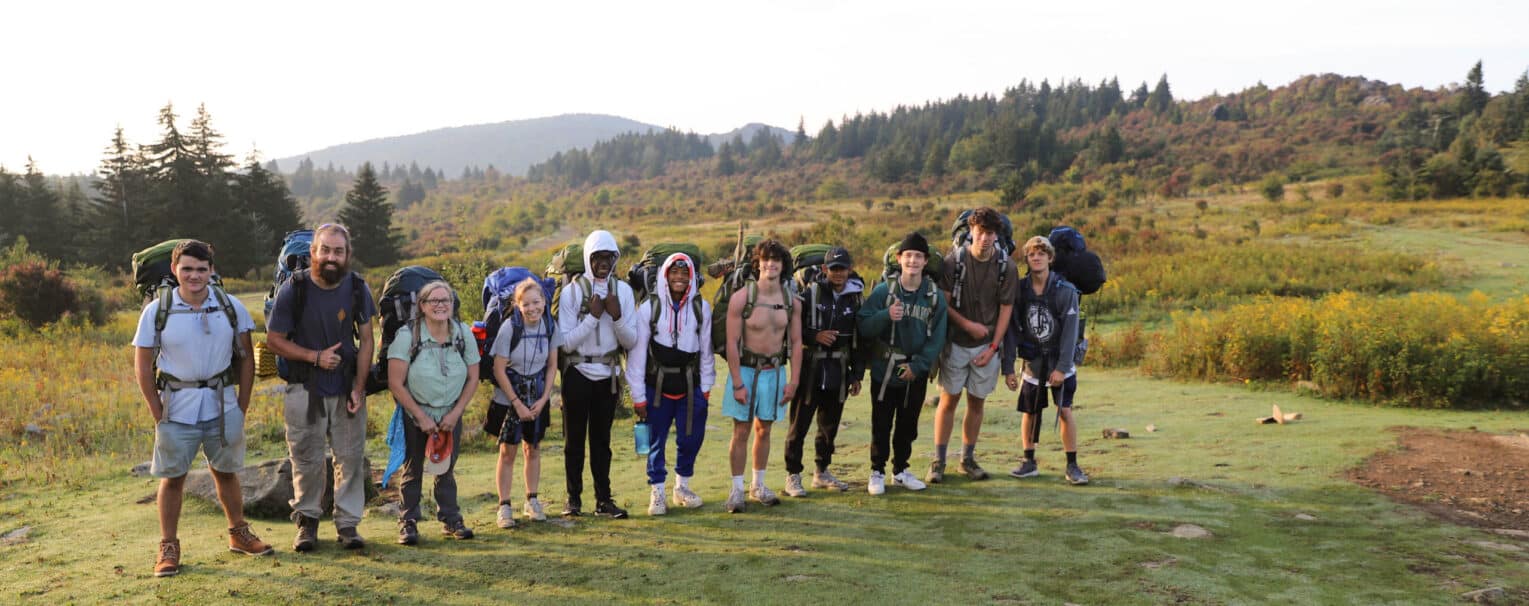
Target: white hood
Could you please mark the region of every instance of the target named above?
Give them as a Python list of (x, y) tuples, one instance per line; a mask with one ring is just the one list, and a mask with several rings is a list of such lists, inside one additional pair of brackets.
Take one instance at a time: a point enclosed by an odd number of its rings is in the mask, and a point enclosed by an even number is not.
[[(715, 371), (711, 340), (711, 305), (701, 299), (701, 317), (698, 321), (693, 310), (693, 299), (698, 296), (698, 268), (694, 260), (682, 253), (675, 253), (666, 258), (658, 270), (655, 291), (659, 312), (656, 324), (651, 323), (654, 299), (650, 298), (639, 305), (636, 311), (637, 344), (628, 351), (626, 370), (628, 388), (634, 402), (646, 400), (647, 339), (651, 339), (659, 345), (688, 352), (700, 352), (700, 389), (704, 392), (710, 391), (715, 381)], [(678, 259), (687, 259), (691, 268), (688, 289), (677, 313), (674, 307), (675, 302), (665, 279), (669, 269)]]
[[(610, 232), (603, 230), (597, 230), (590, 233), (584, 242), (583, 251), (585, 274), (591, 282), (595, 281), (591, 260), (594, 253), (601, 251), (610, 251), (616, 254), (616, 261), (619, 262), (620, 256), (620, 250), (614, 237)], [(611, 275), (615, 275), (616, 262), (613, 261)]]

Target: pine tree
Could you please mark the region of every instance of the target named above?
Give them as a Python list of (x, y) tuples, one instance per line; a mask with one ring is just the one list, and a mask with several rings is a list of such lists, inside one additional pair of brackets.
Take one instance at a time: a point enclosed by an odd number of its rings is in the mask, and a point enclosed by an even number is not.
[(253, 243), (252, 252), (257, 265), (267, 255), (274, 254), (280, 247), (286, 233), (299, 228), (302, 224), (301, 213), (296, 200), (278, 175), (268, 170), (259, 163), (258, 153), (252, 152), (247, 159), (243, 173), (235, 175), (232, 190), (236, 208), (254, 218), (251, 233), (243, 238)]
[(793, 156), (799, 156), (805, 151), (805, 147), (809, 140), (805, 128), (805, 118), (801, 117), (791, 147)]
[(1167, 113), (1173, 106), (1173, 99), (1166, 75), (1164, 73), (1146, 100), (1145, 106), (1154, 113), (1161, 114)]
[(388, 190), (379, 183), (372, 165), (368, 162), (363, 164), (350, 191), (345, 194), (345, 204), (339, 214), (338, 220), (349, 228), (352, 238), (353, 257), (363, 265), (374, 267), (388, 265), (397, 262), (402, 241), (402, 234), (392, 226), (393, 207), (388, 201)]
[(18, 235), (25, 236), (38, 252), (51, 259), (63, 259), (65, 247), (70, 240), (65, 230), (57, 192), (52, 189), (30, 155), (22, 179), (23, 186), (13, 207), (14, 213), (6, 219), (13, 219), (17, 227)]
[(1468, 72), (1465, 84), (1458, 99), (1457, 114), (1462, 117), (1480, 113), (1490, 100), (1490, 94), (1484, 89), (1482, 63), (1478, 60)]

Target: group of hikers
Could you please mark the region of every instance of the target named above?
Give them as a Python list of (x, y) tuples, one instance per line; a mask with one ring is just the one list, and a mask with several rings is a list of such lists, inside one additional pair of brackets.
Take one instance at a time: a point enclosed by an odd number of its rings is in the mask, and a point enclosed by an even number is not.
[[(494, 390), (484, 429), (497, 437), (498, 527), (517, 526), (512, 496), (515, 458), (523, 453), (521, 514), (529, 521), (547, 519), (538, 494), (541, 443), (551, 422), (552, 389), (560, 384), (566, 491), (562, 516), (583, 516), (585, 458), (593, 481), (594, 516), (626, 518), (611, 489), (611, 430), (624, 383), (638, 421), (647, 426), (648, 514), (704, 504), (691, 480), (706, 432), (719, 354), (727, 360), (720, 414), (732, 420), (729, 459), (731, 482), (723, 507), (730, 514), (781, 502), (766, 480), (772, 424), (786, 419), (784, 494), (804, 498), (809, 488), (844, 491), (850, 486), (830, 472), (845, 401), (861, 392), (870, 373), (871, 431), (869, 495), (884, 494), (888, 482), (914, 492), (946, 480), (949, 442), (963, 391), (966, 404), (957, 470), (973, 481), (989, 478), (976, 453), (986, 403), (1002, 374), (1023, 415), (1024, 458), (1010, 476), (1036, 477), (1035, 442), (1048, 395), (1057, 408), (1066, 460), (1064, 479), (1075, 485), (1090, 481), (1076, 460), (1076, 426), (1072, 410), (1081, 337), (1078, 289), (1051, 268), (1057, 252), (1047, 237), (1029, 238), (1016, 252), (1007, 218), (990, 207), (963, 212), (949, 255), (932, 254), (925, 236), (911, 232), (888, 251), (879, 282), (868, 288), (848, 250), (836, 245), (823, 252), (817, 272), (792, 278), (793, 252), (776, 239), (764, 239), (737, 256), (744, 280), (726, 285), (716, 304), (724, 329), (713, 330), (713, 305), (700, 296), (702, 261), (682, 251), (664, 256), (649, 284), (632, 284), (614, 275), (621, 252), (612, 233), (594, 230), (582, 243), (583, 270), (551, 292), (535, 277), (514, 284), (502, 328), (479, 350), (473, 327), (457, 318), (458, 295), (446, 281), (432, 279), (411, 295), (416, 311), (383, 342), (385, 385), (398, 406), (394, 426), (401, 425), (399, 545), (417, 545), (423, 477), (432, 474), (436, 516), (446, 537), (466, 540), (475, 534), (464, 522), (453, 471), (463, 432), (463, 416), (485, 372)], [(175, 280), (144, 307), (135, 339), (137, 381), (157, 426), (151, 472), (161, 479), (157, 500), (162, 535), (154, 575), (176, 575), (181, 557), (177, 528), (186, 473), (203, 450), (229, 525), (229, 550), (259, 555), (273, 552), (244, 521), (238, 475), (245, 453), (244, 419), (254, 379), (250, 313), (214, 285), (213, 246), (189, 239), (176, 244), (169, 263)], [(363, 460), (374, 319), (393, 302), (374, 303), (369, 286), (350, 266), (354, 253), (346, 227), (326, 223), (312, 232), (309, 266), (277, 287), (268, 313), (266, 345), (285, 367), (284, 419), (291, 464), (296, 552), (315, 550), (332, 456), (333, 514), (339, 545), (350, 550), (366, 545), (358, 530), (369, 480)], [(909, 466), (929, 382), (940, 388), (934, 423), (934, 459), (921, 479)], [(813, 474), (805, 480), (804, 447), (815, 421)], [(672, 432), (675, 445), (671, 490), (667, 446)], [(938, 262), (937, 278), (924, 270)]]

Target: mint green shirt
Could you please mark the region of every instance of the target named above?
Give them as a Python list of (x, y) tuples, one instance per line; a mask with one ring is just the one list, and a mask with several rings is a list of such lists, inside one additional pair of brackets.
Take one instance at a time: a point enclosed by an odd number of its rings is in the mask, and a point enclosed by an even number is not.
[[(469, 327), (464, 322), (454, 321), (452, 337), (443, 345), (435, 340), (428, 330), (422, 327), (419, 355), (409, 364), (406, 385), (412, 397), (433, 420), (440, 421), (453, 407), (467, 384), (469, 365), (477, 365), (480, 359), (475, 340)], [(409, 362), (413, 328), (407, 324), (399, 328), (387, 352), (387, 358)], [(457, 338), (461, 338), (464, 346), (460, 356), (453, 342)]]

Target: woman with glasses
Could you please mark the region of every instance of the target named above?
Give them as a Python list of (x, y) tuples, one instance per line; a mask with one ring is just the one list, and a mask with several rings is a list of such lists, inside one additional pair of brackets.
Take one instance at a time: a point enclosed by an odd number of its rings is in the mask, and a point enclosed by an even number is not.
[[(434, 434), (443, 433), (451, 437), (450, 444), (459, 444), (462, 430), (461, 418), (478, 385), (479, 354), (468, 326), (454, 317), (455, 294), (446, 282), (436, 281), (424, 285), (418, 292), (419, 309), (414, 320), (400, 327), (388, 351), (390, 390), (406, 414), (404, 428), (407, 456), (402, 469), (401, 495), (402, 499), (398, 544), (415, 545), (420, 540), (416, 526), (420, 514), (420, 503), (427, 442)], [(464, 524), (458, 503), (454, 470), (458, 451), (453, 446), (446, 470), (435, 477), (433, 492), (437, 507), (437, 519), (443, 523), (443, 535), (457, 539), (471, 539), (474, 533)]]

